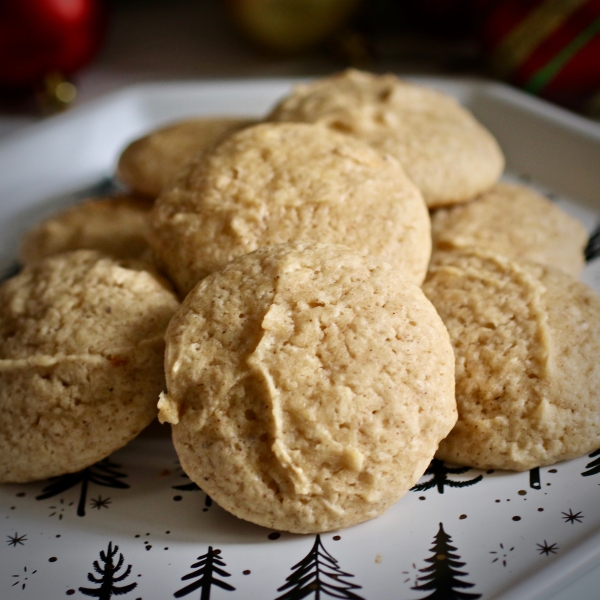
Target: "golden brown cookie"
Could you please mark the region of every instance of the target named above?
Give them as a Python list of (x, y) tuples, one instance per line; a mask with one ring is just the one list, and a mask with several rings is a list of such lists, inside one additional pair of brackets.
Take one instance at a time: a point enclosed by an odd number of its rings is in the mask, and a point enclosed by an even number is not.
[(436, 254), (423, 289), (436, 308), (449, 331), (456, 357), (456, 397), (459, 414), (458, 424), (440, 445), (436, 456), (444, 461), (486, 469), (508, 469), (521, 471), (582, 455), (600, 447), (600, 365), (600, 297), (588, 287), (559, 270), (530, 262), (514, 262), (504, 257), (473, 249)]
[(503, 155), (493, 136), (474, 118), (470, 112), (449, 96), (429, 88), (404, 81), (393, 75), (377, 75), (350, 69), (336, 75), (298, 86), (275, 107), (267, 119), (277, 121), (318, 122), (330, 128), (359, 138), (376, 148), (394, 156), (401, 162), (407, 174), (420, 189), (429, 207), (445, 206), (463, 202), (492, 187), (501, 175), (504, 167)]
[(117, 170), (117, 177), (135, 192), (153, 197), (158, 196), (171, 181), (179, 170), (196, 155), (231, 133), (256, 122), (254, 119), (216, 117), (183, 120), (157, 129), (130, 143), (120, 155)]
[(383, 258), (414, 282), (422, 283), (429, 261), (431, 245), (429, 215), (419, 191), (408, 179), (397, 161), (372, 149), (363, 142), (316, 125), (297, 123), (267, 123), (244, 129), (232, 135), (190, 167), (186, 175), (158, 199), (152, 213), (149, 241), (159, 262), (183, 294), (187, 293), (198, 281), (236, 257), (263, 246), (305, 239), (333, 243), (344, 243), (364, 255), (369, 254)]
[(168, 393), (161, 395), (159, 419), (173, 423), (173, 439), (184, 470), (219, 505), (239, 517), (270, 528), (301, 533), (312, 533), (349, 526), (379, 515), (406, 493), (425, 471), (439, 443), (456, 421), (452, 351), (445, 327), (421, 290), (380, 260), (362, 256), (340, 245), (297, 243), (267, 247), (234, 260), (223, 269), (204, 279), (187, 297), (168, 327), (165, 363)]
[(432, 234), (434, 251), (458, 249), (474, 246), (517, 260), (530, 260), (558, 268), (575, 277), (579, 276), (584, 264), (584, 251), (587, 241), (587, 232), (580, 223), (534, 190), (523, 185), (500, 183), (493, 188), (467, 203), (445, 209), (439, 209), (432, 214)]
[(117, 258), (141, 258), (149, 249), (145, 238), (148, 227), (148, 215), (153, 203), (145, 199), (129, 195), (109, 197), (92, 198), (58, 213), (48, 218), (31, 229), (23, 236), (20, 249), (20, 259), (23, 264), (28, 264), (51, 255), (71, 250), (84, 249), (96, 250)]
[(168, 322), (179, 304), (166, 283), (149, 272), (146, 265), (129, 261), (117, 261), (90, 250), (80, 250), (50, 257), (35, 263), (0, 286), (0, 482), (25, 482), (78, 471), (109, 455), (132, 439), (155, 418), (157, 397), (164, 385), (163, 365), (164, 333)]

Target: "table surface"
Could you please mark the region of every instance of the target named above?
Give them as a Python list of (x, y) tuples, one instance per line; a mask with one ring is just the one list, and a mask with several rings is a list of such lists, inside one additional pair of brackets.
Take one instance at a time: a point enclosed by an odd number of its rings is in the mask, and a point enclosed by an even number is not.
[[(83, 104), (127, 86), (142, 82), (244, 78), (319, 76), (348, 66), (335, 57), (319, 52), (310, 53), (295, 57), (282, 57), (267, 55), (251, 47), (232, 29), (221, 3), (208, 0), (173, 0), (168, 3), (130, 3), (119, 6), (113, 13), (106, 44), (96, 59), (77, 76), (76, 83), (78, 91), (77, 104)], [(391, 71), (404, 74), (448, 75), (444, 49), (429, 44), (425, 51), (423, 43), (410, 38), (403, 38), (385, 59), (367, 67), (379, 71)], [(593, 568), (551, 596), (546, 600), (589, 600), (600, 597), (600, 566)], [(0, 140), (6, 136), (18, 134), (19, 129), (40, 121), (42, 117), (29, 113), (0, 111)], [(451, 49), (458, 56), (472, 56), (473, 49), (467, 45), (455, 45)], [(477, 71), (466, 71), (470, 75), (480, 75)]]

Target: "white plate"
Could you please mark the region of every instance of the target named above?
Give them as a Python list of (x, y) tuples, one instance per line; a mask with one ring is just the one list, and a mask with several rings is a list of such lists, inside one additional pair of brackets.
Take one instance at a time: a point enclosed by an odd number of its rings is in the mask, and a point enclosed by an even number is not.
[[(355, 527), (317, 537), (281, 534), (239, 521), (210, 502), (183, 474), (165, 431), (138, 439), (109, 458), (115, 466), (95, 466), (78, 479), (0, 487), (0, 598), (62, 599), (66, 596), (110, 598), (152, 599), (177, 598), (300, 598), (297, 579), (303, 566), (309, 567), (311, 551), (320, 543), (319, 577), (324, 586), (320, 598), (426, 599), (438, 588), (437, 598), (545, 598), (569, 577), (600, 561), (600, 512), (597, 507), (600, 456), (591, 455), (528, 473), (454, 471), (441, 464), (437, 474), (423, 476), (421, 490), (411, 491), (383, 516)], [(190, 115), (261, 115), (288, 90), (291, 81), (262, 81), (152, 85), (131, 88), (22, 131), (0, 145), (0, 270), (14, 263), (19, 235), (33, 222), (110, 179), (119, 153), (129, 140), (165, 122)], [(457, 96), (494, 132), (506, 153), (509, 178), (528, 178), (593, 230), (600, 214), (600, 127), (502, 86), (481, 82), (432, 79), (420, 81)], [(436, 579), (428, 591), (413, 588), (429, 581), (426, 569), (436, 557), (445, 553), (456, 562), (449, 580)], [(600, 290), (600, 261), (592, 261), (586, 268), (583, 279)], [(211, 564), (218, 569), (202, 578), (198, 564)], [(452, 539), (444, 547), (440, 528)], [(109, 550), (118, 548), (112, 560), (112, 585)], [(455, 596), (453, 590), (474, 596)]]

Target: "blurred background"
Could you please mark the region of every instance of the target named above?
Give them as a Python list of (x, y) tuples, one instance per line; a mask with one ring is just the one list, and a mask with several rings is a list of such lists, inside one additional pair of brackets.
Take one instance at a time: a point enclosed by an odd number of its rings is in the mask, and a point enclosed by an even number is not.
[(496, 78), (592, 118), (600, 118), (600, 0), (28, 0), (0, 0), (0, 136), (21, 124), (138, 82), (156, 81), (322, 75), (351, 66), (381, 72), (391, 71), (401, 75), (426, 74)]

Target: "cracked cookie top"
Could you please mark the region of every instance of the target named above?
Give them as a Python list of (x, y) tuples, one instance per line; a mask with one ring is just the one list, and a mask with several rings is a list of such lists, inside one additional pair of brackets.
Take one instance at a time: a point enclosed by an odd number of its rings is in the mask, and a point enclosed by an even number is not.
[(221, 506), (237, 516), (268, 527), (295, 532), (316, 532), (347, 526), (375, 517), (404, 495), (425, 471), (438, 445), (455, 422), (453, 358), (448, 335), (434, 309), (417, 286), (401, 277), (385, 262), (361, 256), (344, 246), (308, 243), (273, 245), (244, 256), (203, 280), (186, 298), (168, 327), (165, 365), (168, 392), (161, 396), (159, 418), (172, 423), (175, 446), (185, 472)]
[(78, 471), (109, 455), (132, 439), (157, 416), (156, 400), (163, 385), (164, 332), (179, 303), (167, 283), (147, 270), (147, 265), (134, 261), (113, 259), (95, 251), (79, 250), (39, 260), (2, 285), (0, 297), (0, 482), (25, 482)]

